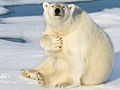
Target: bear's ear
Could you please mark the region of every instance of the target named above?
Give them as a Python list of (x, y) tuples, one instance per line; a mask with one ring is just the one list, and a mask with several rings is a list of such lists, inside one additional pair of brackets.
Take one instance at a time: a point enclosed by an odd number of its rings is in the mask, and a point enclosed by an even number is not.
[(50, 4), (46, 2), (43, 3), (43, 8), (45, 9), (49, 7)]
[(75, 5), (73, 4), (69, 4), (68, 6), (70, 10), (71, 12), (71, 10), (74, 11), (75, 7)]

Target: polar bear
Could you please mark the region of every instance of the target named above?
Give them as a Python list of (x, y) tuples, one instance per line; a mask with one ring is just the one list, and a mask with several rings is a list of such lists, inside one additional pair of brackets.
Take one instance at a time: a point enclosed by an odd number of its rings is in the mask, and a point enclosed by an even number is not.
[(41, 46), (45, 51), (46, 55), (46, 59), (37, 67), (31, 70), (27, 70), (23, 69), (21, 72), (21, 75), (29, 78), (34, 79), (37, 81), (39, 86), (44, 87), (76, 87), (82, 85), (97, 85), (106, 82), (110, 75), (113, 67), (114, 61), (114, 50), (113, 45), (108, 35), (92, 20), (91, 19), (86, 12), (77, 6), (73, 4), (67, 5), (54, 3), (50, 4), (46, 2), (43, 3), (44, 12), (44, 16), (46, 23), (46, 28), (43, 34), (40, 42)]

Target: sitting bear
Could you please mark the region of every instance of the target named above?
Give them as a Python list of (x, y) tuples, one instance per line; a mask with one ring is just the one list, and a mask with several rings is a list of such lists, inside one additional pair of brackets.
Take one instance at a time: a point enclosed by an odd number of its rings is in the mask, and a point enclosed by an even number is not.
[(76, 87), (82, 85), (96, 85), (101, 84), (107, 81), (111, 73), (113, 67), (114, 59), (114, 50), (113, 45), (108, 35), (90, 18), (86, 12), (77, 6), (73, 4), (69, 4), (69, 5), (53, 3), (51, 4), (44, 2), (43, 4), (44, 12), (44, 16), (46, 23), (46, 28), (42, 36), (40, 43), (46, 54), (46, 59), (37, 67), (31, 70), (27, 70), (23, 69), (21, 72), (22, 76), (30, 78), (36, 80), (41, 87)]

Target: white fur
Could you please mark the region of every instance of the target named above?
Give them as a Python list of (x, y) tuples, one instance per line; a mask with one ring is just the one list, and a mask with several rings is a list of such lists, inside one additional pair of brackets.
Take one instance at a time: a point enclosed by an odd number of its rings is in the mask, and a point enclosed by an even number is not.
[[(111, 41), (108, 35), (92, 20), (91, 19), (85, 11), (78, 7), (72, 4), (71, 5), (59, 4), (54, 4), (56, 3), (50, 4), (46, 2), (43, 5), (44, 11), (44, 15), (46, 23), (46, 28), (45, 32), (44, 32), (40, 42), (42, 47), (43, 47), (47, 55), (47, 59), (43, 61), (40, 66), (36, 68), (37, 72), (39, 72), (44, 75), (44, 78), (47, 86), (53, 86), (53, 87), (57, 84), (62, 84), (67, 83), (71, 84), (68, 86), (73, 87), (80, 86), (81, 84), (84, 85), (95, 85), (100, 84), (106, 81), (109, 77), (113, 66), (114, 58), (114, 49)], [(54, 12), (57, 7), (59, 7), (61, 11), (62, 12), (60, 17), (54, 16)], [(61, 7), (65, 6), (65, 8)]]

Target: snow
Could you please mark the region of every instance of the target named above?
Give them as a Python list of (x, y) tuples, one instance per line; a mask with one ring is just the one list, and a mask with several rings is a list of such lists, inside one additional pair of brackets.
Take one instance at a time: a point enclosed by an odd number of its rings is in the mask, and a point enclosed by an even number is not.
[(94, 0), (0, 0), (0, 6), (4, 6), (13, 5), (17, 5), (30, 4), (40, 4), (44, 2), (51, 2), (49, 3), (54, 2), (72, 2), (85, 1), (96, 1)]
[[(0, 64), (0, 90), (48, 90), (48, 88), (42, 88), (38, 87), (35, 81), (29, 80), (25, 80), (20, 78), (20, 70), (24, 68), (29, 69), (33, 68), (38, 65), (39, 65), (45, 56), (43, 49), (39, 46), (39, 41), (42, 34), (45, 28), (45, 24), (43, 16), (31, 16), (27, 17), (20, 17), (4, 18), (0, 18)], [(119, 63), (120, 63), (120, 38), (120, 8), (114, 8), (112, 9), (106, 9), (100, 12), (91, 13), (89, 14), (91, 18), (105, 30), (109, 35), (114, 45), (115, 51), (115, 65), (113, 69), (113, 71), (110, 78), (109, 79), (105, 84), (103, 84), (96, 86), (83, 86), (69, 89), (72, 90), (116, 90), (120, 90), (120, 70), (119, 72), (120, 67)], [(25, 43), (17, 42), (13, 42), (5, 39), (5, 38), (9, 38), (16, 39), (16, 38), (21, 39), (26, 41)], [(49, 90), (58, 90), (58, 88), (49, 88)], [(64, 90), (68, 90), (66, 89), (61, 89)], [(12, 0), (15, 1), (17, 0)], [(4, 0), (0, 0), (2, 1)], [(38, 0), (34, 0), (36, 1)]]
[(0, 14), (5, 14), (9, 12), (9, 10), (3, 7), (0, 7)]

